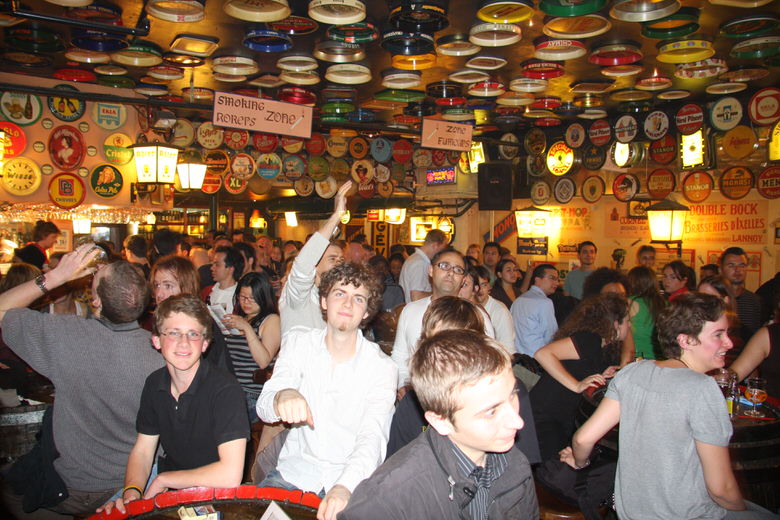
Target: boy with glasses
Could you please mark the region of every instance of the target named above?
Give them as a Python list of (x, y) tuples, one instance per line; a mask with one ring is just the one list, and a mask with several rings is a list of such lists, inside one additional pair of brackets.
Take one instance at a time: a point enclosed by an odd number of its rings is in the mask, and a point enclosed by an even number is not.
[[(169, 489), (180, 489), (198, 486), (221, 488), (235, 487), (241, 484), (249, 426), (243, 391), (234, 377), (210, 364), (200, 362), (211, 338), (212, 319), (204, 303), (194, 296), (182, 293), (164, 300), (156, 310), (152, 343), (165, 359), (166, 366), (150, 374), (145, 383), (136, 423), (137, 439), (128, 459), (124, 486), (120, 497), (100, 508), (108, 513), (115, 507), (124, 513), (126, 503), (142, 498), (147, 499)], [(158, 461), (158, 473), (147, 487), (159, 441), (166, 455)]]

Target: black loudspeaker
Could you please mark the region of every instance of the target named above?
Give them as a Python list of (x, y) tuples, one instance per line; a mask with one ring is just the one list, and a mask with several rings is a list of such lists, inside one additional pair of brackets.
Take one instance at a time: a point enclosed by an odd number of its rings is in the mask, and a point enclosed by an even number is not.
[(478, 201), (480, 210), (512, 210), (512, 202), (513, 186), (512, 182), (513, 166), (511, 162), (507, 161), (494, 161), (480, 164), (478, 168)]

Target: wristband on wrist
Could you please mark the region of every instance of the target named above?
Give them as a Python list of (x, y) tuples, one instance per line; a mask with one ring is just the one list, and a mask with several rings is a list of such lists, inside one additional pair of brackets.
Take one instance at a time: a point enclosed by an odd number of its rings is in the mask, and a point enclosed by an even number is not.
[(143, 490), (138, 486), (132, 485), (128, 485), (130, 486), (125, 486), (123, 490), (122, 495), (124, 498), (124, 494), (129, 490), (134, 490), (138, 491), (139, 495), (143, 498)]
[(576, 460), (575, 463), (576, 469), (579, 470), (584, 468), (590, 465), (591, 462), (589, 458), (587, 458), (585, 462), (581, 465), (576, 465)]
[(42, 292), (44, 295), (49, 293), (49, 291), (46, 285), (46, 281), (45, 276), (44, 274), (41, 274), (34, 279), (34, 281), (37, 286)]

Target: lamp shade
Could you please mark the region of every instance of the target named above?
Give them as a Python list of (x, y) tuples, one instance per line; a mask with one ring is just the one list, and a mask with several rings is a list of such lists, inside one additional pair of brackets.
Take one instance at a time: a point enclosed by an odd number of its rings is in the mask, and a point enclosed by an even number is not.
[(285, 215), (286, 225), (290, 227), (296, 227), (298, 224), (297, 216), (296, 212), (292, 211), (294, 212), (285, 212)]
[(657, 203), (648, 206), (646, 210), (648, 217), (650, 232), (652, 241), (657, 242), (674, 242), (681, 241), (683, 236), (686, 214), (689, 210), (688, 207), (668, 199), (665, 199)]
[(171, 146), (159, 143), (147, 143), (132, 146), (134, 153), (137, 175), (137, 181), (140, 183), (163, 183), (170, 184), (174, 183), (179, 149)]
[(384, 211), (384, 221), (387, 223), (394, 224), (398, 225), (403, 224), (406, 218), (406, 208), (389, 208)]
[(182, 189), (192, 189), (197, 190), (202, 188), (207, 168), (205, 164), (193, 162), (182, 162), (177, 165), (177, 170)]

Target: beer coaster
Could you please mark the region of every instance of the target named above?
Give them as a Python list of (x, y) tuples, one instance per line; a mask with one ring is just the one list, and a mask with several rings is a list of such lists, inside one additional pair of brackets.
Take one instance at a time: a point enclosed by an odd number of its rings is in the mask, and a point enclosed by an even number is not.
[(392, 151), (392, 156), (395, 161), (406, 164), (410, 162), (412, 158), (412, 154), (413, 150), (412, 144), (408, 141), (404, 139), (399, 139), (393, 144)]
[(258, 174), (260, 177), (267, 180), (271, 180), (276, 178), (282, 170), (282, 160), (278, 154), (274, 153), (263, 153), (256, 159), (256, 166)]
[(581, 123), (576, 122), (569, 124), (564, 135), (565, 141), (568, 146), (573, 149), (579, 149), (585, 142), (587, 133), (584, 127)]
[(546, 161), (546, 157), (544, 153), (540, 153), (538, 154), (531, 154), (526, 157), (526, 169), (528, 174), (532, 177), (540, 177), (547, 173)]
[(213, 125), (213, 123), (207, 121), (200, 124), (196, 132), (196, 138), (198, 143), (204, 148), (210, 150), (218, 148), (224, 143), (224, 129)]
[(677, 110), (675, 117), (675, 122), (677, 130), (681, 133), (687, 135), (692, 134), (701, 129), (704, 121), (704, 112), (701, 106), (691, 103), (684, 105)]
[(371, 156), (378, 162), (383, 163), (388, 162), (392, 156), (392, 143), (387, 139), (383, 137), (378, 137), (371, 140), (370, 149)]
[(470, 59), (464, 64), (468, 68), (482, 70), (496, 70), (504, 67), (507, 63), (506, 59), (499, 57), (479, 55)]
[(542, 206), (546, 204), (549, 200), (551, 196), (551, 190), (550, 186), (547, 182), (543, 181), (536, 181), (531, 187), (531, 198), (534, 205), (538, 206)]
[(659, 54), (655, 58), (662, 63), (678, 64), (694, 62), (710, 58), (715, 54), (715, 50), (712, 46), (712, 42), (702, 39), (690, 38), (670, 42), (664, 41), (658, 43)]
[(302, 16), (292, 15), (280, 20), (267, 23), (268, 28), (275, 31), (290, 35), (303, 35), (313, 33), (319, 28), (319, 24), (313, 20)]
[(83, 69), (65, 67), (67, 68), (60, 68), (54, 71), (52, 75), (55, 78), (66, 81), (81, 82), (95, 82), (97, 78), (95, 74), (91, 71)]
[(405, 55), (399, 54), (391, 56), (391, 66), (397, 68), (404, 70), (422, 70), (432, 68), (436, 63), (436, 55), (432, 53), (425, 53), (427, 54), (411, 55)]
[(432, 165), (432, 159), (431, 150), (423, 148), (418, 148), (414, 150), (412, 160), (412, 164), (416, 167), (426, 168)]
[(316, 70), (318, 67), (317, 61), (311, 56), (307, 54), (303, 55), (299, 54), (290, 54), (280, 57), (277, 61), (276, 66), (281, 70), (297, 72), (302, 72)]
[(62, 172), (52, 177), (48, 185), (48, 191), (49, 199), (54, 205), (67, 210), (72, 209), (82, 204), (86, 195), (86, 188), (83, 180), (75, 174), (67, 172)]
[(612, 129), (609, 122), (602, 119), (593, 121), (588, 129), (588, 136), (591, 143), (598, 147), (602, 147), (606, 145), (610, 142), (612, 135)]
[(617, 20), (629, 22), (647, 22), (664, 18), (675, 13), (680, 9), (681, 5), (679, 0), (660, 0), (649, 3), (643, 0), (619, 0), (613, 4), (609, 12), (610, 17)]
[(322, 181), (330, 174), (330, 165), (327, 159), (321, 156), (313, 156), (309, 158), (307, 169), (308, 174), (314, 181)]
[(757, 190), (762, 197), (769, 199), (775, 199), (780, 197), (780, 166), (770, 166), (764, 169), (759, 175), (756, 184)]
[(93, 69), (95, 73), (105, 76), (124, 76), (128, 72), (126, 68), (114, 65), (99, 65)]
[(523, 70), (522, 75), (528, 78), (545, 80), (552, 79), (562, 76), (565, 73), (564, 68), (562, 63), (550, 61), (546, 61), (534, 59), (523, 61), (521, 64)]
[(481, 81), (470, 86), (467, 93), (472, 96), (483, 97), (495, 97), (503, 94), (507, 91), (502, 83), (495, 81)]
[(361, 60), (366, 57), (363, 46), (359, 44), (354, 44), (329, 40), (324, 40), (316, 43), (312, 54), (316, 59), (328, 62), (337, 63), (347, 63)]
[(252, 136), (252, 142), (255, 149), (262, 153), (271, 153), (275, 151), (279, 142), (279, 138), (277, 135), (260, 132), (254, 132)]
[(751, 171), (747, 168), (740, 166), (736, 166), (727, 169), (721, 173), (719, 181), (719, 187), (722, 195), (731, 200), (738, 200), (746, 196), (753, 187), (754, 181), (754, 177)]
[(195, 0), (177, 0), (173, 1), (163, 0), (150, 0), (146, 6), (146, 10), (149, 15), (164, 21), (179, 23), (193, 23), (201, 21), (205, 18), (205, 10), (204, 2)]
[(579, 16), (569, 17), (568, 16), (556, 17), (546, 20), (543, 29), (543, 33), (548, 36), (555, 38), (566, 38), (585, 39), (601, 35), (609, 31), (613, 24), (606, 18), (599, 14), (594, 13)]
[(608, 77), (627, 77), (639, 74), (644, 70), (644, 66), (638, 63), (632, 63), (634, 64), (616, 65), (604, 67), (600, 70), (600, 73)]
[(36, 123), (42, 115), (43, 109), (43, 105), (40, 98), (32, 94), (20, 92), (6, 91), (0, 97), (0, 110), (5, 118), (21, 126), (27, 126)]
[(570, 84), (570, 91), (575, 94), (603, 94), (614, 86), (615, 82), (614, 80), (582, 80)]
[(338, 190), (338, 184), (336, 180), (332, 175), (321, 181), (315, 182), (315, 190), (318, 196), (324, 199), (329, 199), (333, 197)]
[(185, 87), (181, 91), (183, 98), (189, 102), (204, 101), (213, 101), (214, 95), (213, 89), (202, 87)]
[(597, 171), (601, 169), (606, 161), (606, 152), (605, 148), (597, 146), (590, 144), (592, 145), (587, 145), (583, 148), (582, 163), (583, 167), (592, 171)]
[(721, 73), (719, 77), (720, 80), (730, 82), (741, 82), (743, 83), (762, 79), (769, 74), (768, 68), (761, 65), (746, 65), (744, 66), (735, 66), (728, 70)]
[(297, 195), (304, 197), (310, 196), (314, 191), (314, 180), (308, 176), (304, 176), (299, 179), (295, 180), (293, 184), (293, 188)]
[(356, 159), (362, 159), (368, 155), (369, 151), (369, 143), (364, 138), (360, 137), (355, 137), (350, 140), (349, 145), (349, 152), (352, 157)]
[(318, 73), (314, 71), (303, 71), (299, 72), (285, 71), (278, 76), (282, 81), (288, 83), (295, 85), (317, 85), (320, 81), (320, 77)]
[(247, 180), (254, 174), (256, 165), (253, 157), (246, 153), (238, 153), (231, 158), (230, 163), (230, 169), (232, 174), (237, 178), (241, 180)]
[(248, 184), (248, 190), (257, 195), (263, 195), (267, 193), (271, 190), (273, 186), (272, 182), (257, 175), (255, 175), (249, 179)]
[[(496, 98), (496, 104), (505, 107), (517, 107), (530, 105), (536, 100), (532, 93), (512, 92), (507, 92)], [(462, 104), (466, 104), (466, 98), (445, 98), (453, 104), (457, 101)], [(436, 103), (440, 105), (444, 103)]]
[(232, 173), (226, 174), (223, 181), (225, 189), (227, 192), (233, 195), (238, 195), (242, 194), (246, 190), (248, 186), (248, 182), (246, 179), (242, 179)]
[(552, 143), (546, 155), (546, 167), (549, 172), (556, 176), (561, 176), (571, 172), (577, 162), (574, 150), (567, 145), (564, 141), (557, 141)]
[(282, 52), (292, 48), (292, 40), (290, 36), (286, 34), (270, 30), (257, 27), (252, 27), (246, 32), (242, 41), (243, 45), (253, 51), (270, 53), (273, 52)]
[(238, 19), (250, 22), (277, 22), (285, 19), (291, 14), (291, 10), (286, 0), (228, 0), (223, 5), (223, 10), (229, 15)]
[(248, 57), (237, 55), (227, 55), (212, 58), (212, 71), (215, 73), (230, 75), (251, 75), (260, 71), (257, 63), (254, 59)]
[(383, 198), (387, 199), (391, 197), (394, 191), (394, 185), (392, 181), (387, 181), (381, 182), (377, 181), (375, 184), (376, 188), (376, 192)]
[(484, 0), (477, 11), (477, 18), (486, 22), (503, 23), (515, 23), (523, 21), (533, 16), (534, 8), (532, 0)]
[(553, 112), (549, 116), (539, 117), (534, 121), (534, 125), (540, 127), (548, 127), (557, 126), (561, 125), (561, 121)]
[(328, 153), (333, 157), (338, 158), (345, 156), (348, 150), (348, 145), (347, 140), (343, 137), (333, 136), (331, 135), (326, 138), (326, 145)]
[(2, 171), (3, 175), (1, 180), (3, 188), (10, 194), (16, 196), (26, 196), (35, 192), (41, 184), (42, 178), (41, 171), (37, 163), (30, 159), (25, 157), (14, 157), (3, 162)]
[(509, 89), (516, 92), (527, 93), (531, 93), (542, 92), (546, 90), (548, 85), (548, 81), (544, 79), (537, 79), (522, 77), (511, 79)]
[(727, 71), (728, 67), (726, 61), (720, 58), (713, 58), (697, 61), (697, 62), (681, 64), (677, 66), (674, 74), (676, 78), (687, 79), (699, 79), (715, 77)]
[(575, 59), (583, 56), (587, 54), (587, 50), (584, 43), (575, 39), (567, 39), (553, 38), (545, 36), (541, 36), (534, 39), (533, 43), (535, 48), (534, 53), (535, 58), (543, 60), (549, 60), (562, 61)]
[(606, 6), (606, 0), (586, 0), (575, 2), (571, 2), (567, 0), (542, 0), (539, 4), (539, 9), (548, 15), (560, 17), (576, 17), (596, 13)]
[(108, 64), (111, 60), (110, 55), (104, 52), (94, 51), (72, 47), (65, 52), (64, 55), (66, 59), (77, 63), (98, 64)]
[(606, 118), (608, 114), (605, 110), (598, 108), (589, 108), (576, 115), (578, 118), (590, 120), (594, 120)]
[(656, 141), (666, 136), (669, 129), (670, 123), (667, 113), (661, 110), (654, 110), (647, 115), (644, 121), (643, 126), (644, 135), (651, 141)]
[(294, 182), (304, 176), (306, 172), (306, 161), (299, 154), (286, 154), (282, 160), (282, 172), (287, 179)]
[(711, 195), (714, 185), (713, 179), (710, 174), (705, 171), (692, 171), (685, 176), (682, 182), (682, 191), (683, 195), (689, 202), (696, 203), (704, 202)]
[(651, 199), (661, 200), (665, 198), (674, 191), (676, 184), (676, 176), (669, 170), (664, 168), (660, 168), (653, 171), (647, 175), (647, 192)]
[(591, 52), (588, 57), (588, 61), (593, 64), (603, 66), (625, 65), (634, 63), (640, 60), (643, 56), (640, 44), (632, 40), (606, 40), (608, 41), (598, 42), (591, 47)]
[(328, 81), (339, 84), (346, 84), (350, 85), (368, 83), (371, 79), (371, 70), (365, 65), (353, 63), (348, 64), (337, 64), (329, 66), (326, 70), (325, 77)]
[(553, 188), (554, 199), (561, 204), (566, 204), (571, 201), (576, 194), (576, 183), (570, 178), (564, 177), (557, 180)]
[(751, 38), (770, 33), (780, 26), (780, 18), (777, 14), (763, 13), (757, 13), (730, 19), (720, 24), (719, 30), (721, 35), (730, 38)]
[(709, 94), (718, 95), (723, 95), (737, 93), (747, 89), (747, 84), (739, 82), (732, 82), (723, 82), (711, 84), (705, 87), (705, 92)]
[(185, 148), (193, 144), (195, 140), (195, 127), (188, 119), (178, 118), (175, 123), (172, 130), (171, 144), (183, 148)]
[(627, 202), (633, 199), (639, 191), (639, 179), (633, 174), (624, 173), (616, 176), (613, 182), (612, 188), (614, 197), (621, 202)]
[(756, 134), (750, 126), (738, 125), (725, 133), (722, 139), (721, 143), (724, 152), (730, 157), (736, 160), (744, 159), (754, 151), (758, 142)]
[(313, 132), (311, 136), (305, 143), (305, 147), (310, 156), (317, 156), (321, 155), (325, 152), (326, 148), (326, 144), (325, 137), (321, 133), (317, 132)]
[[(507, 160), (511, 160), (519, 155), (520, 150), (518, 137), (514, 133), (508, 132), (502, 135), (500, 139), (503, 142), (513, 143), (516, 145), (506, 144), (499, 144), (498, 149), (501, 158)], [(443, 165), (443, 161), (442, 161), (435, 165), (439, 166)], [(436, 154), (436, 151), (434, 151), (434, 158)], [(434, 161), (435, 164), (438, 161)]]
[(637, 79), (634, 86), (635, 89), (645, 91), (654, 91), (663, 90), (671, 87), (673, 83), (672, 79), (664, 76), (656, 75), (638, 79)]
[(26, 69), (38, 69), (51, 67), (53, 63), (53, 59), (47, 55), (36, 53), (25, 52), (17, 50), (4, 50), (0, 52), (1, 59), (8, 64)]
[(748, 115), (753, 123), (760, 126), (768, 126), (773, 124), (780, 119), (780, 89), (773, 87), (768, 87), (758, 91), (752, 95), (748, 104)]
[(201, 191), (207, 194), (215, 194), (221, 189), (223, 180), (221, 176), (210, 173), (207, 171), (206, 175), (205, 175)]
[(391, 30), (383, 33), (381, 43), (382, 47), (393, 55), (418, 55), (432, 53), (434, 50), (434, 37), (428, 34), (407, 32), (400, 30)]
[(478, 53), (481, 49), (481, 47), (469, 41), (467, 33), (457, 33), (441, 37), (436, 40), (436, 53), (447, 56), (469, 56)]
[(373, 23), (367, 22), (356, 22), (356, 23), (337, 25), (332, 25), (326, 31), (326, 36), (328, 39), (350, 43), (369, 43), (378, 39), (379, 35), (377, 28)]
[(581, 197), (587, 202), (591, 204), (598, 202), (604, 194), (606, 189), (604, 181), (600, 176), (588, 176), (583, 182), (581, 188)]
[(304, 146), (304, 141), (302, 138), (287, 136), (281, 136), (281, 145), (283, 150), (288, 153), (292, 154), (296, 154), (303, 150)]
[(780, 36), (767, 35), (745, 40), (735, 43), (728, 54), (732, 57), (742, 59), (749, 59), (768, 58), (780, 54)]
[(114, 52), (111, 55), (112, 61), (121, 65), (140, 67), (150, 67), (158, 65), (163, 62), (162, 55), (162, 51), (158, 45), (148, 40), (134, 39), (128, 47)]
[(101, 164), (94, 168), (89, 177), (89, 182), (93, 192), (100, 197), (106, 199), (110, 199), (116, 197), (120, 192), (124, 184), (123, 177), (119, 169), (109, 164)]
[(535, 155), (541, 154), (545, 151), (547, 144), (546, 134), (541, 129), (530, 129), (526, 134), (523, 141), (525, 150), (528, 154)]
[(392, 68), (390, 69), (385, 69), (382, 73), (382, 86), (383, 86), (389, 89), (409, 89), (419, 86), (421, 82), (422, 73), (417, 71), (409, 71)]
[(58, 170), (75, 170), (81, 165), (86, 154), (86, 145), (82, 133), (74, 127), (67, 125), (64, 125), (54, 128), (50, 134), (47, 147), (53, 164)]
[(742, 106), (738, 99), (729, 96), (720, 98), (710, 106), (710, 124), (717, 130), (725, 132), (732, 129), (738, 125), (742, 118), (743, 114)]
[(133, 156), (133, 151), (130, 147), (133, 143), (129, 136), (122, 133), (113, 133), (104, 140), (103, 147), (103, 152), (107, 161), (115, 165), (123, 165), (129, 163)]
[(355, 161), (352, 165), (351, 172), (351, 176), (354, 181), (360, 185), (368, 183), (373, 179), (375, 171), (374, 167), (370, 161), (364, 159)]
[(522, 33), (520, 27), (512, 23), (498, 23), (486, 22), (476, 24), (471, 27), (469, 31), (469, 39), (473, 44), (485, 47), (495, 47), (512, 45), (520, 41)]
[(245, 130), (242, 130), (226, 128), (224, 131), (224, 142), (227, 147), (232, 150), (237, 151), (243, 150), (249, 144), (249, 132)]
[(658, 99), (666, 101), (684, 99), (690, 96), (690, 91), (682, 89), (673, 89), (658, 93), (656, 96)]
[(330, 177), (331, 177), (339, 181), (347, 181), (350, 177), (351, 169), (349, 164), (346, 160), (342, 159), (334, 159), (330, 165)]
[(360, 22), (364, 20), (366, 15), (366, 9), (364, 3), (358, 0), (311, 0), (308, 5), (308, 16), (317, 22), (338, 25)]
[(615, 136), (616, 140), (621, 143), (628, 143), (634, 140), (638, 132), (638, 124), (636, 118), (628, 113), (617, 118), (614, 128)]

